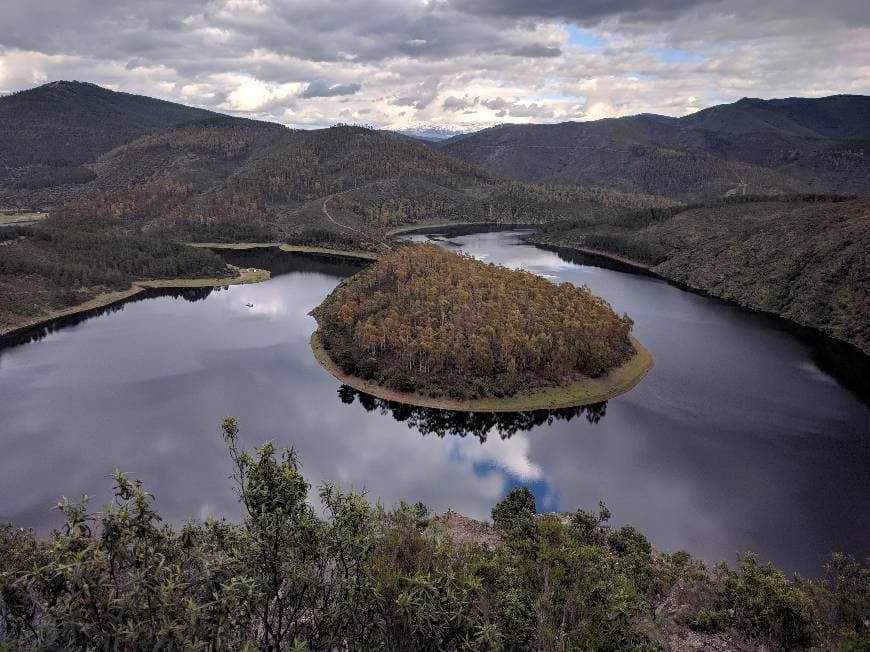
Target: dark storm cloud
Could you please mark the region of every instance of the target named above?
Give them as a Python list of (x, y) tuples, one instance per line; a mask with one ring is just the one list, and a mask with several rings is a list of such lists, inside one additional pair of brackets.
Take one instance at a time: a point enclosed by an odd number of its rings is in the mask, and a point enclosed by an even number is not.
[(477, 100), (472, 100), (468, 98), (461, 98), (453, 96), (448, 96), (442, 104), (442, 108), (447, 111), (453, 112), (467, 109), (473, 107), (477, 102)]
[(560, 48), (541, 44), (530, 44), (516, 48), (515, 48), (508, 53), (513, 56), (538, 58), (536, 57), (557, 57), (561, 55), (562, 51)]
[(26, 2), (0, 2), (0, 43), (5, 46), (28, 50), (33, 49), (48, 53), (82, 54), (94, 52), (125, 51), (128, 55), (141, 50), (152, 51), (170, 43), (163, 39), (168, 34), (185, 32), (186, 28), (183, 21), (191, 15), (204, 11), (210, 5), (210, 0), (186, 0), (180, 3), (169, 0), (157, 0), (145, 2), (98, 0), (66, 0), (59, 2), (44, 0), (33, 0)]
[(654, 3), (647, 0), (453, 0), (452, 5), (457, 9), (468, 13), (496, 16), (555, 18), (584, 23), (597, 22), (607, 18), (623, 16), (651, 21), (671, 18), (697, 6), (704, 4), (715, 4), (715, 0), (658, 0)]
[(307, 88), (300, 94), (300, 97), (307, 98), (330, 97), (337, 96), (352, 95), (358, 92), (361, 88), (361, 84), (357, 83), (339, 84), (329, 84), (322, 80), (315, 80), (308, 84)]

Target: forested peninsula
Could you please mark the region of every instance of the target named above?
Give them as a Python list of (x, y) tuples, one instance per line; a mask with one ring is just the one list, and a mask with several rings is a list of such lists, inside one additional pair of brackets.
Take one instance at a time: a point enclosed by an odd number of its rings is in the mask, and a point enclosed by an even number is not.
[(601, 401), (628, 390), (641, 379), (652, 363), (651, 355), (630, 335), (633, 323), (628, 315), (617, 316), (606, 301), (593, 295), (587, 288), (564, 283), (557, 285), (535, 274), (489, 264), (427, 244), (401, 247), (343, 283), (312, 313), (320, 325), (311, 342), (319, 361), (344, 383), (384, 398), (414, 404), (455, 409), (525, 409), (579, 405)]
[(56, 318), (101, 307), (124, 299), (148, 287), (187, 287), (224, 285), (265, 280), (270, 275), (264, 270), (238, 270), (211, 251), (144, 235), (124, 233), (113, 221), (96, 218), (51, 218), (36, 225), (3, 227), (0, 231), (0, 336)]

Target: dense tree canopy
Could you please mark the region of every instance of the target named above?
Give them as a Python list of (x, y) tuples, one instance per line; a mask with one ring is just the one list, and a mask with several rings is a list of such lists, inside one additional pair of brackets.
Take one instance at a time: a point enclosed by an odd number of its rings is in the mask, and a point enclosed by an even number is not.
[(341, 284), (315, 313), (321, 325), (321, 338), (333, 361), (348, 373), (373, 379), (395, 389), (464, 398), (511, 395), (522, 388), (540, 387), (573, 380), (581, 376), (600, 376), (629, 359), (635, 353), (629, 338), (632, 322), (628, 315), (618, 317), (604, 300), (593, 295), (586, 287), (579, 288), (567, 283), (558, 285), (531, 273), (485, 263), (429, 245), (402, 247), (360, 274)]
[(99, 293), (127, 289), (134, 280), (188, 278), (228, 278), (237, 273), (213, 252), (149, 237), (125, 234), (113, 228), (111, 223), (101, 219), (60, 220), (52, 218), (38, 226), (8, 227), (0, 229), (0, 329), (15, 327), (22, 322), (45, 315), (51, 311), (69, 307), (89, 300)]

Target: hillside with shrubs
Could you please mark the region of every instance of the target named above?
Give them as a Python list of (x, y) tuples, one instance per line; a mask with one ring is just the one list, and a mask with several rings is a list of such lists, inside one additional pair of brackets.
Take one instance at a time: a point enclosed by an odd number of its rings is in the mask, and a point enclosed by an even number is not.
[(217, 519), (170, 524), (161, 521), (155, 498), (139, 482), (116, 470), (113, 501), (99, 512), (83, 501), (60, 500), (59, 528), (45, 538), (11, 525), (0, 526), (0, 649), (382, 650), (722, 650), (863, 650), (870, 644), (870, 568), (847, 555), (834, 554), (816, 579), (793, 578), (749, 552), (711, 570), (685, 552), (659, 552), (636, 528), (610, 526), (607, 506), (559, 514), (537, 514), (534, 495), (525, 487), (514, 487), (492, 510), (492, 526), (453, 514), (434, 515), (421, 503), (386, 508), (363, 494), (326, 484), (317, 489), (317, 511), (297, 453), (266, 444), (253, 451), (244, 451), (235, 418), (222, 423), (244, 517), (240, 524)]
[(736, 197), (709, 203), (633, 212), (607, 222), (579, 221), (550, 224), (532, 240), (540, 244), (591, 249), (626, 258), (648, 266), (652, 271), (668, 280), (750, 308), (775, 314), (801, 325), (811, 327), (870, 352), (870, 202), (861, 199), (819, 195), (797, 195), (772, 197)]
[(54, 217), (38, 226), (0, 227), (0, 334), (24, 323), (48, 317), (52, 312), (86, 302), (103, 293), (126, 290), (137, 280), (192, 278), (230, 278), (238, 273), (211, 251), (191, 247), (156, 238), (119, 233), (99, 219), (78, 220), (73, 224)]

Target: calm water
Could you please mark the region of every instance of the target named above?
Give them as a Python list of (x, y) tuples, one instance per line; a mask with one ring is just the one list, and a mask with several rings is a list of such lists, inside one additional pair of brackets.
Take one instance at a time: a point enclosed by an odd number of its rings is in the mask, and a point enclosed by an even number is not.
[(439, 240), (485, 260), (525, 268), (558, 281), (585, 284), (635, 319), (635, 333), (654, 355), (657, 365), (631, 393), (588, 410), (498, 417), (458, 415), (390, 406), (345, 390), (314, 361), (307, 344), (315, 323), (308, 314), (353, 267), (272, 255), (278, 276), (263, 284), (144, 299), (0, 351), (0, 519), (45, 530), (61, 522), (51, 507), (60, 495), (92, 494), (97, 507), (107, 498), (115, 465), (141, 478), (156, 495), (161, 513), (175, 522), (193, 516), (240, 514), (218, 425), (222, 416), (236, 415), (248, 445), (270, 439), (298, 450), (306, 477), (315, 485), (328, 480), (366, 490), (389, 505), (404, 499), (483, 518), (510, 487), (523, 482), (533, 488), (541, 510), (593, 509), (604, 499), (618, 523), (636, 524), (662, 550), (684, 549), (712, 563), (750, 548), (790, 570), (814, 573), (833, 549), (870, 555), (870, 408), (816, 365), (814, 348), (766, 319), (678, 289), (655, 279), (562, 260), (558, 255), (523, 244), (516, 233), (487, 233)]

